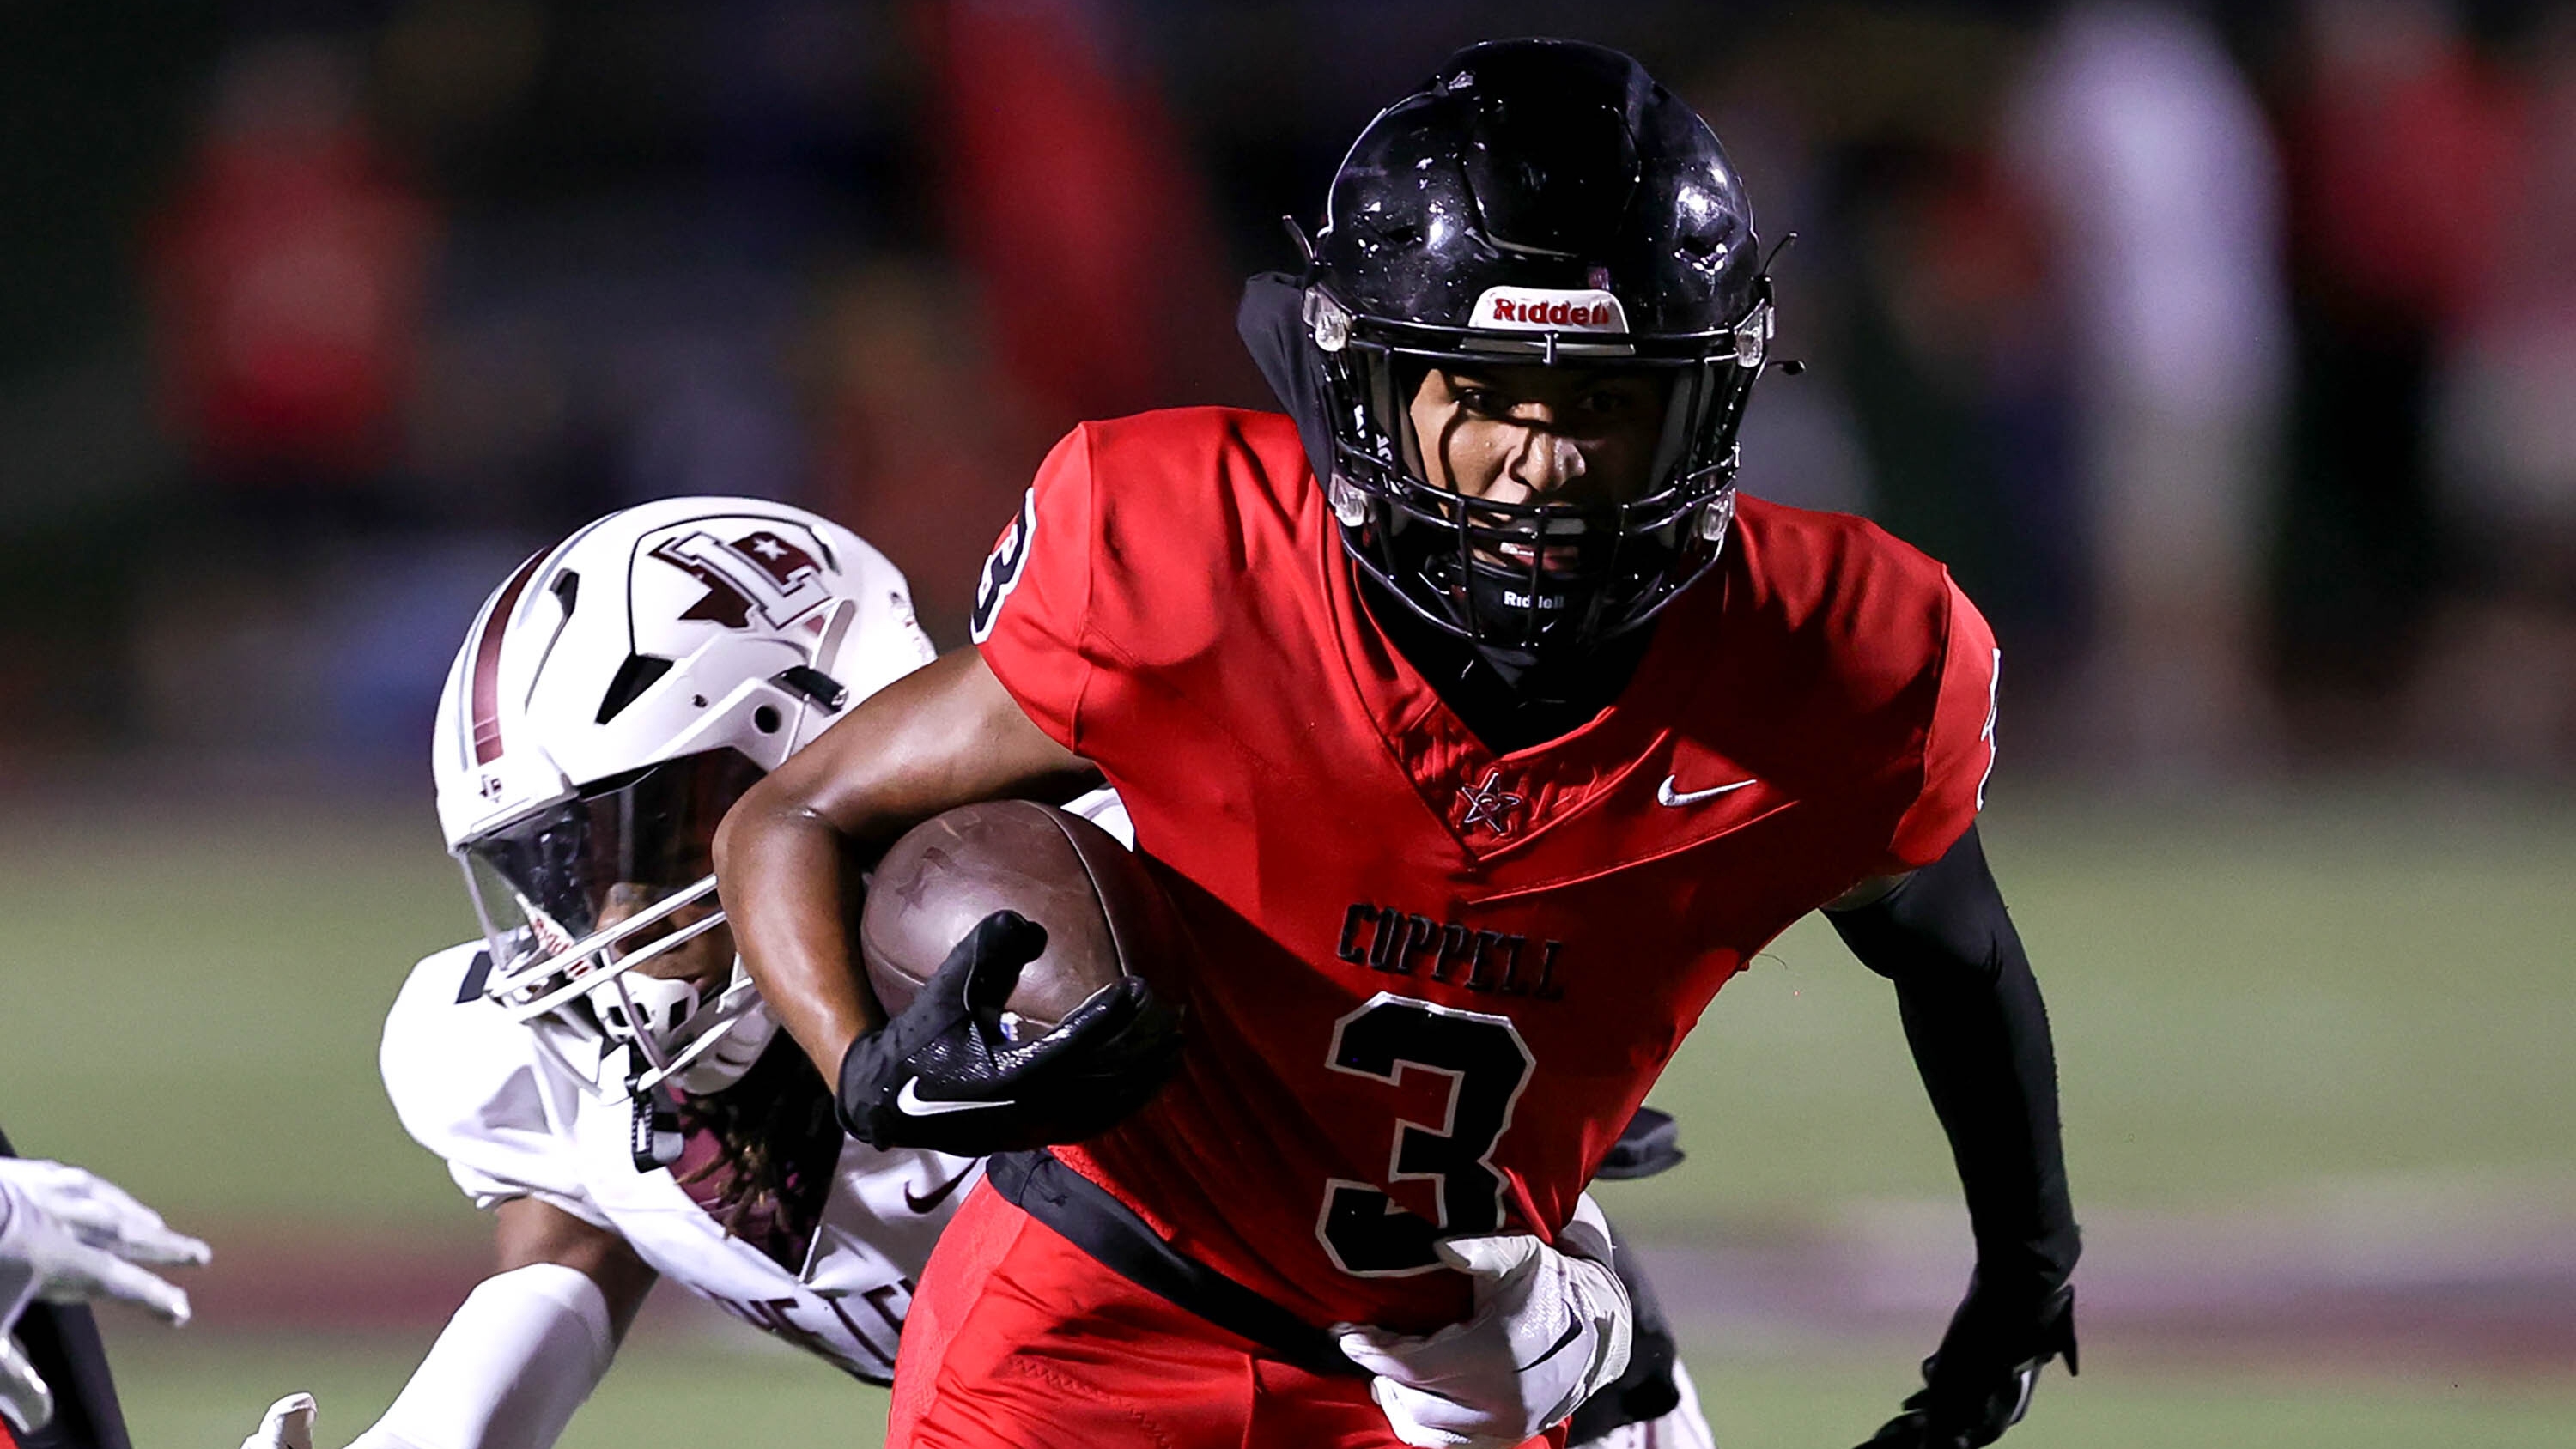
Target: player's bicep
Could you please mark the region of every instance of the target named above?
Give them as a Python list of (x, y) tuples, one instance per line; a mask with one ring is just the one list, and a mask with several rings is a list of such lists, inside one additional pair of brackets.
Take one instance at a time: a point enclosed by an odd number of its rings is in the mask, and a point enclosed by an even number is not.
[(881, 840), (956, 805), (997, 798), (1068, 798), (1095, 781), (1090, 765), (1036, 726), (971, 647), (953, 652), (869, 696), (807, 748), (792, 756), (745, 799), (748, 806), (812, 815), (848, 837)]

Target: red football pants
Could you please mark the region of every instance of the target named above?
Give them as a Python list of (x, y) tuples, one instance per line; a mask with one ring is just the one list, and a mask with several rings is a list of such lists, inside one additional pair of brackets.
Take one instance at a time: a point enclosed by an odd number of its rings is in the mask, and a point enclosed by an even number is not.
[[(1402, 1449), (1360, 1375), (1323, 1376), (1268, 1356), (1257, 1346), (1125, 1280), (979, 1181), (939, 1239), (907, 1316), (893, 1394), (889, 1449)], [(1528, 1448), (1563, 1449), (1562, 1426)]]

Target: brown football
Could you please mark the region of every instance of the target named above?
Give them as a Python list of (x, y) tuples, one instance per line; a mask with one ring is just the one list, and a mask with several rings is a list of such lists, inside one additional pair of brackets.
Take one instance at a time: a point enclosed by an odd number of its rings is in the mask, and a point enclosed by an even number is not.
[(1043, 1033), (1094, 991), (1168, 951), (1175, 935), (1168, 901), (1142, 863), (1105, 830), (1087, 820), (1033, 801), (993, 801), (952, 809), (912, 829), (887, 851), (868, 882), (858, 941), (869, 984), (889, 1016), (904, 1009), (956, 945), (987, 915), (1007, 908), (1045, 927), (1046, 951), (1025, 967), (1005, 1009), (1020, 1022), (1006, 1023), (1014, 1037)]

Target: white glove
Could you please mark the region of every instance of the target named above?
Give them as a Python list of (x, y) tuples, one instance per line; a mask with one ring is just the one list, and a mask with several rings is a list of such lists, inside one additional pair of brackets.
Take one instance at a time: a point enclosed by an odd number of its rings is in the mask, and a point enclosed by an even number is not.
[(312, 1429), (317, 1411), (317, 1400), (309, 1393), (299, 1392), (277, 1400), (267, 1410), (258, 1430), (243, 1441), (240, 1449), (312, 1449)]
[(1554, 1247), (1524, 1233), (1449, 1239), (1436, 1246), (1444, 1262), (1472, 1276), (1475, 1302), (1469, 1318), (1418, 1338), (1364, 1325), (1340, 1325), (1336, 1339), (1344, 1354), (1374, 1375), (1372, 1393), (1399, 1439), (1419, 1449), (1510, 1449), (1570, 1416), (1585, 1398), (1626, 1371), (1633, 1322), (1628, 1297), (1609, 1265), (1612, 1254), (1607, 1221), (1587, 1194)]
[(14, 1314), (30, 1297), (63, 1304), (110, 1297), (138, 1305), (174, 1324), (186, 1323), (191, 1310), (185, 1292), (134, 1264), (201, 1265), (211, 1258), (206, 1243), (169, 1229), (159, 1215), (107, 1181), (75, 1166), (34, 1159), (0, 1159), (0, 1313)]
[[(107, 1181), (79, 1168), (45, 1160), (0, 1158), (0, 1334), (4, 1334), (32, 1299), (68, 1304), (105, 1297), (134, 1303), (175, 1324), (186, 1322), (191, 1310), (185, 1293), (135, 1263), (201, 1265), (211, 1257), (206, 1243), (170, 1230), (160, 1216)], [(0, 1409), (23, 1434), (51, 1421), (51, 1393), (20, 1350), (0, 1338)]]

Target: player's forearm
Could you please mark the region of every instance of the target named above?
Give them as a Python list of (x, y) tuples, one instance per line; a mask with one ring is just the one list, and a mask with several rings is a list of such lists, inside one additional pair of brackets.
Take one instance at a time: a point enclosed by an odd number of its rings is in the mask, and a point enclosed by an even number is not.
[(349, 1449), (549, 1449), (606, 1372), (616, 1351), (607, 1306), (597, 1283), (571, 1267), (545, 1263), (517, 1268), (485, 1280), (462, 1304), (393, 1404)]
[(845, 898), (844, 837), (826, 822), (792, 805), (767, 808), (755, 791), (729, 814), (717, 839), (716, 863), (720, 889), (740, 957), (771, 1012), (830, 1081), (851, 1042), (880, 1023), (880, 1014), (856, 973), (842, 905)]
[(2036, 1288), (2052, 1288), (2070, 1273), (2080, 1247), (2064, 1169), (2052, 1038), (2038, 985), (1972, 829), (1946, 856), (1870, 907), (1828, 915), (1863, 964), (1894, 980), (1908, 1041), (1960, 1172), (1984, 1269)]
[(2036, 1283), (2061, 1283), (2074, 1266), (2078, 1242), (2063, 1162), (2052, 1044), (2038, 984), (2017, 954), (1989, 988), (1977, 989), (1939, 981), (1899, 986), (1898, 997), (1909, 1043), (1951, 1145), (1965, 1191), (1981, 1263), (1993, 1269), (2010, 1268)]
[(959, 804), (1008, 797), (1067, 799), (1094, 776), (1088, 765), (1033, 725), (971, 647), (953, 652), (870, 697), (754, 788), (729, 812), (714, 842), (720, 889), (743, 961), (773, 1013), (831, 1081), (851, 1043), (882, 1021), (855, 967), (847, 922), (858, 895), (849, 874), (912, 826)]
[(659, 1277), (620, 1233), (586, 1220), (535, 1196), (503, 1200), (495, 1210), (495, 1260), (501, 1273), (541, 1263), (570, 1268), (590, 1280), (601, 1296), (613, 1339), (621, 1341)]

